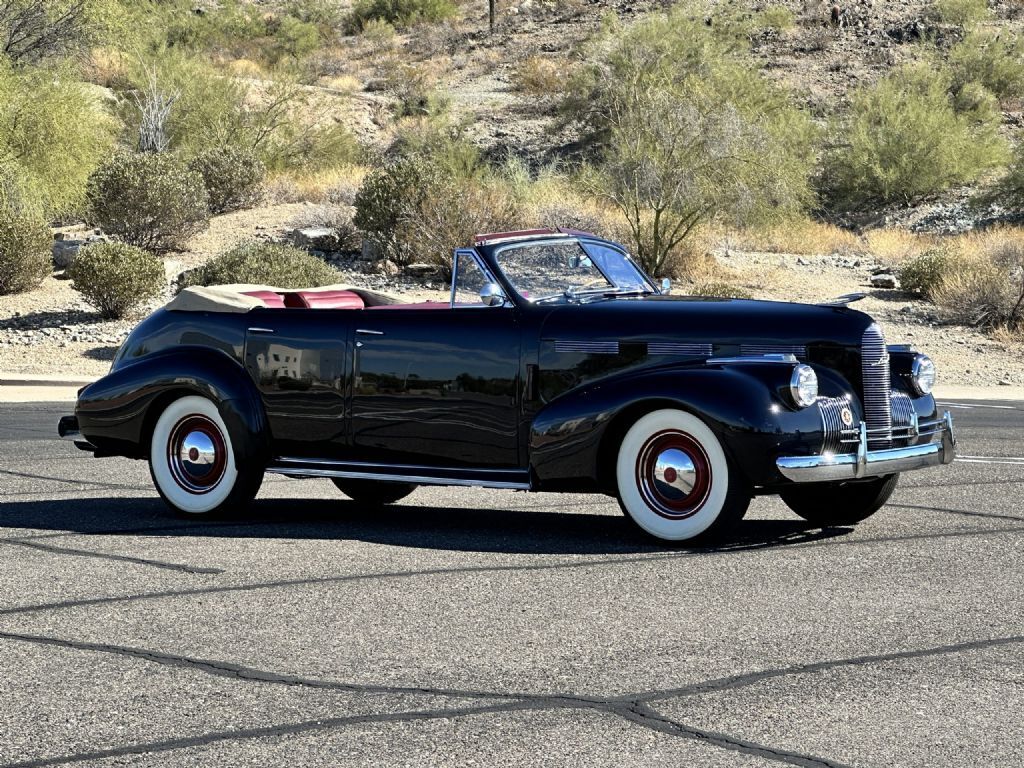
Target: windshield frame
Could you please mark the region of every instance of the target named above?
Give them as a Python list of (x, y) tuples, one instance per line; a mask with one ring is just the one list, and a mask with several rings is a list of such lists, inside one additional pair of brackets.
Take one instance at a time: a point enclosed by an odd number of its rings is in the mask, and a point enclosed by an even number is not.
[[(625, 295), (632, 295), (641, 291), (653, 295), (660, 295), (661, 291), (656, 284), (636, 263), (627, 251), (619, 244), (596, 237), (574, 236), (556, 236), (514, 241), (496, 244), (490, 248), (486, 260), (497, 274), (506, 290), (510, 294), (508, 298), (520, 306), (539, 306), (536, 302), (524, 297), (503, 269), (500, 261), (501, 255), (507, 251), (523, 248), (556, 245), (562, 246), (576, 244), (591, 261), (593, 268), (609, 283), (609, 287), (604, 289), (596, 289), (592, 292), (581, 292), (580, 296), (596, 296), (613, 295), (619, 292)], [(614, 280), (599, 265), (588, 245), (599, 246), (617, 252), (636, 273), (641, 286), (620, 284)], [(570, 298), (566, 296), (565, 301), (570, 303)]]

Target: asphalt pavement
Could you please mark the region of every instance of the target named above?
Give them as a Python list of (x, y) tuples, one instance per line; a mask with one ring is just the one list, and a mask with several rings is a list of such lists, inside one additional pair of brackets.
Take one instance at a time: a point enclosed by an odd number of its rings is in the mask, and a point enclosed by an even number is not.
[(345, 499), (329, 481), (268, 477), (247, 518), (195, 522), (170, 516), (154, 493), (144, 462), (94, 458), (55, 438), (55, 424), (67, 405), (37, 403), (0, 405), (0, 768), (61, 765), (130, 766), (762, 766), (1021, 766), (1024, 758), (1024, 402), (952, 403), (962, 458), (952, 465), (907, 474), (888, 507), (855, 528), (809, 528), (775, 498), (756, 498), (735, 542), (717, 549), (664, 548), (635, 534), (609, 497), (422, 487), (400, 504), (375, 512)]

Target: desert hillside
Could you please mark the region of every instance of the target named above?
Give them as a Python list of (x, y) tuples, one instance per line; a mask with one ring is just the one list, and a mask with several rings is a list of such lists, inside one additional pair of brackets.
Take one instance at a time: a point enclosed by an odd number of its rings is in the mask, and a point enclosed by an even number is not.
[(184, 285), (215, 281), (358, 282), (414, 297), (443, 291), (451, 251), (478, 230), (571, 225), (623, 241), (651, 273), (673, 278), (677, 292), (815, 301), (856, 290), (870, 294), (861, 306), (880, 318), (891, 336), (929, 348), (951, 379), (965, 383), (1024, 383), (1021, 336), (1024, 325), (1024, 165), (1019, 151), (1024, 93), (1024, 8), (1016, 2), (971, 0), (817, 2), (556, 0), (497, 1), (492, 28), (488, 2), (446, 0), (295, 0), (141, 3), (130, 0), (0, 0), (0, 371), (101, 374), (133, 321)]

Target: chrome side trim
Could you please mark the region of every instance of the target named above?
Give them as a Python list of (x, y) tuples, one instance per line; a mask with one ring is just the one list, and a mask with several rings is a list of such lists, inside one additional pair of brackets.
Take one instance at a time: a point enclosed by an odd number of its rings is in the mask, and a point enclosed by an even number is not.
[(530, 483), (470, 478), (442, 478), (434, 476), (384, 473), (363, 471), (356, 471), (310, 468), (269, 466), (265, 471), (269, 473), (300, 477), (322, 477), (375, 480), (395, 482), (406, 482), (423, 485), (462, 486), (473, 486), (497, 489), (530, 490)]
[(840, 454), (825, 453), (809, 456), (781, 457), (776, 460), (777, 468), (784, 477), (794, 482), (817, 482), (850, 480), (884, 475), (950, 463), (954, 460), (956, 443), (951, 414), (947, 410), (941, 420), (941, 441), (906, 447), (869, 450), (867, 425), (861, 421), (856, 453)]
[(758, 356), (774, 354), (790, 354), (799, 357), (807, 357), (807, 350), (805, 345), (797, 345), (755, 344), (741, 344), (740, 349), (741, 356)]
[(781, 354), (777, 353), (752, 356), (742, 356), (710, 358), (705, 362), (709, 365), (752, 364), (796, 364), (799, 362), (794, 354)]
[(620, 351), (620, 343), (617, 341), (596, 341), (574, 340), (554, 340), (554, 347), (556, 352), (565, 353), (576, 353), (599, 354), (617, 355)]
[(648, 355), (680, 355), (708, 357), (712, 354), (713, 349), (711, 344), (699, 343), (652, 342), (648, 342), (647, 351)]

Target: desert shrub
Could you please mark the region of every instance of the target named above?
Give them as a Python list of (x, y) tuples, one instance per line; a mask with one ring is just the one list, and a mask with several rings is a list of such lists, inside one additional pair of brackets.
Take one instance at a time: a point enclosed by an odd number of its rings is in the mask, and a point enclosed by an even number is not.
[(452, 0), (356, 0), (351, 10), (351, 24), (357, 29), (363, 29), (367, 23), (373, 20), (381, 20), (397, 26), (407, 26), (418, 23), (429, 22), (439, 22), (455, 16), (457, 8)]
[(684, 289), (687, 294), (693, 296), (727, 298), (749, 299), (753, 298), (752, 294), (746, 290), (742, 288), (723, 281), (709, 281), (695, 283), (691, 288)]
[(585, 184), (597, 198), (619, 209), (629, 225), (636, 259), (651, 275), (660, 276), (696, 226), (717, 219), (740, 223), (777, 219), (806, 207), (814, 199), (809, 180), (814, 161), (814, 129), (807, 115), (795, 107), (790, 97), (763, 77), (747, 50), (741, 27), (724, 23), (708, 26), (696, 7), (685, 4), (668, 14), (654, 15), (627, 28), (607, 27), (579, 74), (569, 80), (561, 107), (568, 120), (582, 128), (599, 150), (601, 160)]
[(213, 148), (202, 152), (194, 158), (189, 167), (201, 175), (208, 197), (209, 210), (214, 213), (221, 213), (249, 207), (258, 202), (260, 195), (260, 186), (266, 174), (266, 167), (252, 151), (237, 147), (228, 146)]
[(0, 51), (9, 61), (19, 64), (31, 64), (53, 57), (69, 57), (86, 50), (99, 40), (105, 28), (104, 15), (116, 10), (108, 4), (100, 2), (82, 2), (75, 0), (0, 0), (0, 41), (4, 41)]
[(396, 44), (397, 32), (392, 24), (382, 19), (374, 18), (366, 21), (362, 24), (361, 37), (368, 44), (370, 55), (379, 55), (392, 49)]
[(969, 33), (965, 39), (950, 50), (948, 62), (953, 74), (953, 89), (958, 89), (969, 83), (980, 83), (1000, 99), (1024, 96), (1024, 40), (1005, 29), (996, 34), (977, 31)]
[(932, 6), (932, 11), (936, 18), (945, 23), (958, 25), (966, 27), (972, 26), (988, 17), (989, 13), (987, 0), (935, 0)]
[(791, 29), (795, 26), (795, 16), (789, 9), (781, 5), (774, 5), (766, 8), (759, 15), (758, 19), (760, 27), (781, 31), (785, 31)]
[(906, 261), (897, 271), (898, 279), (903, 290), (932, 299), (948, 275), (954, 270), (956, 263), (956, 253), (947, 246), (940, 246), (928, 250)]
[(198, 171), (187, 168), (177, 157), (168, 153), (120, 153), (99, 168), (88, 178), (87, 195), (93, 218), (107, 232), (118, 236), (126, 243), (155, 252), (164, 252), (183, 245), (187, 239), (205, 228), (209, 222), (208, 198), (202, 176)]
[(75, 290), (82, 294), (87, 302), (94, 307), (106, 318), (120, 318), (159, 295), (165, 287), (165, 275), (163, 265), (160, 259), (144, 250), (124, 243), (104, 243), (89, 246), (81, 250), (72, 263), (69, 272)]
[(320, 42), (320, 33), (317, 26), (310, 22), (304, 21), (287, 14), (279, 23), (274, 35), (277, 50), (279, 57), (287, 56), (297, 60), (307, 55), (316, 49)]
[(383, 255), (402, 267), (417, 262), (437, 264), (447, 275), (451, 268), (451, 253), (454, 248), (469, 244), (475, 233), (505, 229), (513, 224), (519, 209), (513, 196), (495, 179), (460, 174), (431, 158), (413, 155), (368, 175), (356, 197), (354, 222)]
[(975, 180), (984, 172), (1005, 162), (1008, 152), (1005, 141), (998, 134), (998, 119), (984, 108), (964, 113), (956, 112), (949, 92), (950, 82), (944, 71), (919, 66), (904, 68), (882, 79), (876, 85), (854, 91), (849, 112), (835, 127), (839, 137), (826, 162), (825, 185), (833, 201), (842, 206), (857, 207), (879, 203), (915, 201), (958, 184)]
[(567, 62), (563, 61), (555, 61), (548, 57), (539, 55), (535, 55), (523, 60), (516, 68), (513, 81), (516, 89), (530, 95), (546, 97), (559, 92), (563, 86), (566, 72)]
[(0, 199), (0, 295), (12, 294), (31, 290), (39, 286), (51, 270), (51, 250), (53, 238), (44, 218), (37, 213), (17, 209)]
[(1006, 328), (1012, 331), (1024, 328), (1024, 248), (1018, 243), (1008, 243), (991, 251), (973, 254), (956, 265), (946, 276), (934, 292), (934, 300), (950, 319), (959, 323), (989, 329)]
[(299, 248), (281, 244), (255, 243), (243, 243), (220, 255), (198, 268), (186, 274), (183, 287), (190, 285), (207, 286), (225, 284), (262, 284), (285, 288), (297, 288), (316, 287), (335, 284), (339, 281), (340, 274), (320, 259)]
[(114, 139), (114, 123), (92, 88), (73, 81), (70, 71), (33, 68), (13, 70), (0, 55), (0, 165), (16, 177), (26, 193), (41, 206), (45, 215), (56, 216), (78, 211), (83, 203), (85, 184), (89, 174), (110, 150)]

